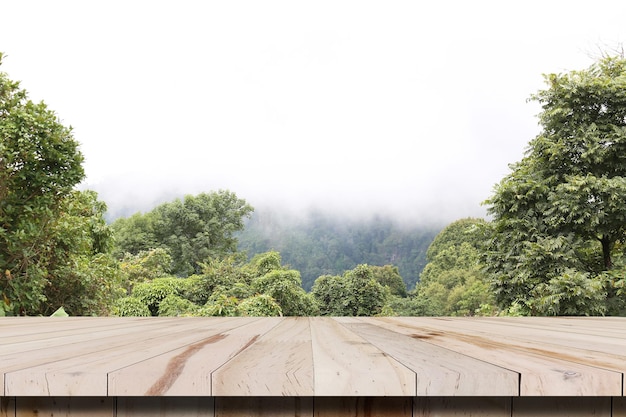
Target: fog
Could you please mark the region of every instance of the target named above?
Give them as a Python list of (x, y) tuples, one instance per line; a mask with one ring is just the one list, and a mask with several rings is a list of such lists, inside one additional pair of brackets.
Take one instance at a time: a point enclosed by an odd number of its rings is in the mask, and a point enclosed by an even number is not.
[(508, 165), (522, 158), (527, 143), (539, 132), (536, 116), (540, 107), (526, 99), (544, 86), (542, 74), (586, 68), (603, 51), (622, 43), (626, 4), (620, 1), (533, 1), (521, 2), (473, 1), (417, 2), (413, 1), (219, 2), (179, 1), (40, 2), (10, 1), (2, 5), (5, 18), (0, 26), (0, 50), (7, 54), (0, 69), (21, 82), (35, 101), (44, 100), (74, 132), (85, 158), (86, 181), (79, 187), (94, 189), (107, 204), (112, 217), (150, 209), (157, 204), (184, 195), (227, 188), (260, 210), (275, 208), (301, 214), (313, 208), (347, 216), (367, 216), (377, 212), (413, 222), (448, 222), (462, 217), (486, 215), (481, 203), (491, 195), (494, 185), (508, 173)]

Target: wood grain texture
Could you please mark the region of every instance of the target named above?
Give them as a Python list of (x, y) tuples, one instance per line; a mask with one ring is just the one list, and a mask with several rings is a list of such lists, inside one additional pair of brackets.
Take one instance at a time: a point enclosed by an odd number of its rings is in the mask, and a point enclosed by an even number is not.
[(520, 396), (621, 396), (623, 392), (622, 380), (623, 373), (605, 369), (586, 364), (584, 358), (568, 356), (564, 358), (549, 356), (530, 350), (522, 348), (507, 339), (506, 334), (496, 337), (497, 333), (490, 333), (488, 329), (483, 328), (486, 335), (471, 331), (472, 320), (468, 320), (465, 326), (461, 329), (454, 324), (456, 320), (449, 318), (430, 319), (426, 318), (382, 318), (372, 319), (375, 323), (388, 329), (415, 338), (458, 352), (462, 352), (466, 355), (516, 372), (520, 374)]
[(532, 417), (539, 416), (562, 417), (585, 417), (589, 416), (600, 417), (611, 417), (611, 397), (572, 397), (568, 398), (534, 397), (518, 398), (512, 398), (513, 417)]
[(132, 335), (110, 340), (90, 341), (89, 343), (71, 348), (69, 357), (61, 358), (38, 365), (5, 374), (5, 391), (6, 395), (56, 396), (108, 396), (108, 373), (150, 357), (162, 354), (178, 347), (196, 343), (219, 334), (223, 331), (230, 329), (235, 325), (236, 320), (211, 320), (204, 322), (196, 320), (177, 322), (170, 322), (162, 325), (158, 333), (146, 334), (136, 331)]
[(265, 397), (222, 397), (216, 398), (215, 417), (313, 417), (313, 397)]
[(626, 397), (622, 396), (623, 397), (613, 397), (612, 400), (612, 417), (626, 417)]
[(405, 366), (383, 352), (332, 318), (315, 317), (310, 318), (311, 328), (313, 361), (315, 369), (315, 394), (322, 396), (409, 396), (416, 395), (416, 375)]
[(0, 417), (15, 417), (15, 397), (6, 397), (0, 396)]
[(215, 399), (211, 397), (119, 397), (117, 400), (116, 417), (147, 417), (162, 416), (185, 417), (215, 417), (214, 406)]
[(108, 395), (127, 396), (201, 396), (212, 395), (211, 378), (212, 373), (250, 345), (268, 331), (280, 322), (277, 318), (267, 320), (253, 320), (237, 321), (237, 327), (225, 330), (189, 345), (163, 353), (114, 371), (108, 374)]
[(441, 347), (364, 322), (345, 322), (345, 326), (391, 357), (403, 364), (417, 374), (417, 396), (444, 396), (448, 395), (463, 396), (511, 396), (519, 394), (519, 375), (515, 372), (488, 363)]
[(516, 415), (512, 412), (511, 397), (419, 397), (414, 399), (414, 417), (511, 417)]
[(214, 372), (212, 376), (212, 393), (216, 396), (311, 396), (315, 394), (313, 378), (313, 359), (311, 349), (311, 335), (308, 318), (292, 318), (285, 318), (276, 326), (249, 345), (223, 366)]
[[(626, 318), (521, 317), (469, 318), (388, 317), (350, 318), (311, 317), (263, 318), (161, 318), (21, 317), (0, 319), (0, 395), (6, 397), (75, 397), (79, 396), (214, 397), (226, 396), (255, 397), (446, 397), (540, 396), (613, 397), (617, 413), (623, 413), (624, 377), (626, 373)], [(3, 399), (0, 412), (9, 414), (12, 405)]]
[(16, 417), (40, 417), (44, 416), (57, 417), (76, 417), (80, 416), (97, 417), (116, 417), (115, 404), (115, 399), (108, 397), (20, 397), (16, 402)]
[(150, 417), (154, 416), (171, 417), (372, 417), (458, 417), (476, 416), (497, 417), (528, 417), (532, 416), (561, 417), (597, 416), (602, 417), (626, 417), (626, 406), (625, 397), (402, 397), (284, 397), (262, 396), (256, 397), (0, 397), (0, 417)]
[(413, 413), (412, 411), (413, 403), (411, 397), (314, 397), (314, 417), (412, 417)]

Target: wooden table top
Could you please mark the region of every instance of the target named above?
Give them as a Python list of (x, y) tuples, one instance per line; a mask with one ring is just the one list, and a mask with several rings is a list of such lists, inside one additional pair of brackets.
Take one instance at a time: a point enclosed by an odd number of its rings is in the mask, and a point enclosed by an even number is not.
[(412, 396), (624, 396), (624, 375), (626, 371), (626, 318), (599, 317), (577, 318), (448, 318), (401, 317), (361, 318), (302, 317), (298, 318), (192, 318), (9, 317), (0, 319), (0, 395), (11, 396)]

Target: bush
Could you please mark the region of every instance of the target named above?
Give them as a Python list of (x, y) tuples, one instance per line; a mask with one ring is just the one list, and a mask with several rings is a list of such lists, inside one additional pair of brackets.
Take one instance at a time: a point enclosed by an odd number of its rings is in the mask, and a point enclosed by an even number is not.
[(151, 316), (151, 313), (147, 305), (146, 305), (140, 300), (134, 297), (125, 297), (117, 300), (112, 309), (114, 315), (124, 317), (144, 317)]
[(135, 286), (131, 295), (136, 298), (149, 308), (152, 316), (157, 316), (159, 311), (159, 303), (169, 295), (179, 295), (182, 291), (185, 284), (184, 280), (176, 278), (158, 278), (150, 282), (140, 283)]
[(263, 317), (278, 316), (282, 316), (282, 311), (280, 306), (271, 296), (264, 294), (260, 294), (243, 300), (238, 306), (237, 309), (239, 315), (244, 316)]
[(171, 294), (167, 296), (160, 302), (159, 307), (158, 316), (170, 316), (174, 317), (188, 315), (194, 315), (199, 308), (199, 306), (188, 300), (179, 296), (174, 294)]

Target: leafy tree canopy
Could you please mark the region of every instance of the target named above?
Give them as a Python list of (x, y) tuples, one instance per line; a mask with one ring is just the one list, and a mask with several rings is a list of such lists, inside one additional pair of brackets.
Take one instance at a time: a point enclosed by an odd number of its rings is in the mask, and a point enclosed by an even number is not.
[(417, 286), (413, 296), (416, 300), (408, 304), (413, 314), (432, 316), (439, 315), (458, 315), (493, 314), (495, 301), (491, 293), (480, 259), (486, 240), (485, 231), (487, 224), (484, 220), (468, 218), (455, 221), (442, 230), (434, 239), (427, 252), (428, 263), (420, 276), (420, 282)]
[(514, 305), (521, 308), (526, 314), (613, 314), (619, 312), (623, 303), (613, 299), (618, 295), (618, 283), (607, 273), (616, 267), (623, 268), (623, 252), (620, 248), (626, 233), (626, 61), (621, 57), (604, 57), (585, 70), (545, 76), (547, 87), (531, 97), (543, 106), (539, 118), (543, 131), (530, 142), (525, 157), (511, 167), (512, 172), (499, 183), (487, 203), (493, 219), (493, 235), (486, 259), (498, 300), (504, 307)]
[(107, 292), (113, 290), (117, 276), (116, 266), (107, 255), (111, 244), (111, 234), (102, 217), (106, 209), (93, 192), (76, 192), (72, 189), (84, 178), (83, 157), (70, 129), (59, 122), (58, 117), (43, 102), (35, 103), (28, 99), (26, 91), (0, 71), (0, 314), (48, 314), (58, 309), (63, 303), (69, 314), (95, 314), (104, 312)]
[(273, 250), (280, 252), (284, 262), (301, 273), (304, 289), (310, 290), (315, 280), (322, 275), (340, 275), (360, 264), (377, 265), (392, 265), (396, 266), (405, 283), (404, 288), (413, 288), (426, 262), (425, 252), (433, 238), (441, 229), (439, 226), (429, 226), (421, 224), (399, 224), (391, 218), (376, 216), (366, 219), (343, 218), (319, 212), (313, 211), (298, 219), (291, 218), (283, 213), (266, 210), (256, 212), (246, 224), (245, 230), (238, 234), (239, 248), (252, 255)]
[(376, 281), (372, 267), (362, 263), (352, 270), (347, 271), (341, 276), (333, 276), (327, 275), (319, 277), (315, 282), (311, 292), (318, 304), (322, 315), (335, 316), (372, 316), (380, 314), (386, 305), (390, 295), (390, 290)]
[(145, 214), (136, 214), (128, 218), (117, 219), (112, 225), (117, 237), (116, 253), (121, 257), (126, 252), (133, 254), (157, 248), (167, 250), (172, 260), (171, 272), (179, 276), (186, 276), (201, 272), (201, 263), (210, 258), (218, 258), (237, 251), (237, 240), (234, 234), (244, 228), (244, 219), (254, 211), (251, 206), (231, 192), (223, 191), (204, 193), (194, 196), (188, 195), (181, 199), (159, 205), (153, 210)]
[[(282, 265), (280, 255), (276, 251), (258, 255), (248, 263), (241, 254), (234, 254), (221, 258), (211, 258), (201, 264), (202, 272), (187, 278), (181, 278), (166, 276), (150, 279), (136, 280), (130, 291), (129, 296), (119, 300), (116, 304), (114, 310), (118, 315), (136, 315), (171, 316), (183, 315), (190, 316), (276, 316), (280, 315), (293, 316), (304, 316), (317, 315), (319, 310), (312, 296), (304, 291), (298, 271), (288, 269)], [(159, 275), (162, 270), (162, 264), (154, 262), (150, 263), (144, 262), (139, 270), (144, 270), (146, 277)], [(148, 254), (142, 258), (150, 259)]]

